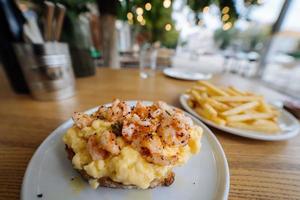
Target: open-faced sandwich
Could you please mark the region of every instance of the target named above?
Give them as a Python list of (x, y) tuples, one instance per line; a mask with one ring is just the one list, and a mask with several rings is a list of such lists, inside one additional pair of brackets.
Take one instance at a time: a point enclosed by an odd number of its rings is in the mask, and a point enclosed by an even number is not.
[(109, 106), (102, 106), (94, 113), (90, 115), (77, 112), (73, 114), (74, 125), (66, 133), (63, 138), (68, 156), (74, 167), (90, 184), (94, 188), (101, 186), (117, 188), (140, 188), (145, 189), (160, 186), (169, 186), (174, 182), (175, 174), (171, 171), (174, 167), (185, 164), (192, 155), (198, 153), (200, 149), (200, 140), (202, 135), (202, 131), (201, 127), (194, 125), (192, 119), (184, 114), (181, 110), (169, 106), (165, 103), (160, 101), (154, 103), (148, 106), (143, 105), (142, 102), (137, 102), (135, 106), (131, 107), (125, 102), (117, 99)]

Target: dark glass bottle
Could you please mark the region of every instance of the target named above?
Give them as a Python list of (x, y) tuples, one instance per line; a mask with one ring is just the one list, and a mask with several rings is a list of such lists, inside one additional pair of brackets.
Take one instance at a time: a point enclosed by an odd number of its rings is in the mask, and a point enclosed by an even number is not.
[(0, 59), (3, 65), (6, 74), (11, 85), (15, 92), (20, 93), (29, 93), (29, 89), (19, 64), (13, 47), (13, 43), (23, 42), (23, 24), (25, 23), (25, 19), (22, 14), (13, 0), (0, 0), (0, 26), (1, 24), (0, 31)]

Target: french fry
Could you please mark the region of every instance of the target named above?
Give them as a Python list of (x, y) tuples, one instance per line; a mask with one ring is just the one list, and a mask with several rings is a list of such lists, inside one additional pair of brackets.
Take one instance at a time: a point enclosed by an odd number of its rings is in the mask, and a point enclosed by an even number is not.
[(231, 96), (241, 96), (241, 94), (237, 93), (229, 88), (226, 88), (225, 91)]
[(255, 93), (251, 92), (247, 91), (249, 92), (244, 92), (245, 96), (257, 96)]
[(241, 105), (234, 108), (226, 111), (221, 113), (223, 114), (221, 115), (225, 116), (238, 114), (244, 111), (254, 108), (260, 104), (256, 101), (253, 102), (245, 103), (246, 104), (241, 104)]
[(260, 101), (260, 106), (257, 108), (262, 112), (271, 113), (272, 111), (269, 105), (263, 100)]
[(255, 110), (246, 110), (242, 112), (245, 114), (254, 114), (261, 113)]
[(275, 123), (273, 124), (266, 124), (262, 125), (254, 124), (249, 124), (242, 122), (228, 122), (227, 125), (231, 127), (242, 129), (250, 130), (255, 131), (267, 133), (275, 133), (279, 131), (281, 129)]
[(223, 125), (224, 126), (226, 125), (226, 121), (218, 117), (212, 117), (207, 114), (209, 113), (204, 112), (204, 110), (203, 109), (198, 107), (198, 108), (195, 109), (196, 112), (201, 116), (209, 120), (210, 120), (219, 125)]
[(223, 91), (212, 84), (208, 82), (204, 81), (198, 81), (198, 84), (204, 86), (215, 93), (216, 94), (222, 96), (230, 96), (224, 91)]
[(274, 131), (275, 132), (280, 130), (280, 128), (276, 122), (270, 120), (260, 119), (261, 120), (257, 120), (254, 122), (253, 123), (254, 126), (268, 127), (268, 129), (273, 129)]
[(239, 95), (236, 96), (243, 96), (247, 95), (246, 92), (241, 91), (234, 87), (233, 86), (229, 86), (228, 88), (235, 93)]
[(223, 102), (225, 103), (233, 108), (238, 106), (242, 103), (240, 102)]
[(278, 117), (276, 116), (270, 119), (271, 120), (276, 123), (278, 123)]
[(218, 110), (222, 111), (226, 110), (230, 108), (229, 106), (223, 103), (217, 101), (211, 98), (207, 98), (207, 99), (206, 101), (214, 108)]
[(205, 118), (210, 119), (210, 116), (205, 112), (204, 111), (202, 108), (198, 107), (194, 109), (196, 110), (195, 111), (201, 116)]
[(192, 99), (188, 99), (187, 102), (188, 106), (192, 108), (196, 107), (195, 106), (194, 101)]
[(192, 89), (191, 94), (196, 101), (201, 105), (202, 105), (206, 102), (205, 101), (200, 95), (197, 91), (193, 90)]
[(201, 97), (205, 99), (208, 98), (208, 94), (207, 93), (203, 93), (202, 92)]
[(192, 89), (200, 92), (207, 92), (207, 91), (206, 87), (196, 85), (192, 87)]
[(206, 112), (208, 116), (213, 117), (217, 117), (218, 113), (217, 112), (210, 104), (206, 103), (205, 103), (203, 107), (204, 108), (204, 112)]
[(213, 96), (212, 98), (220, 102), (244, 102), (253, 101), (257, 101), (262, 99), (262, 97), (258, 96)]
[(225, 126), (226, 125), (226, 121), (223, 119), (218, 117), (214, 117), (209, 119), (219, 125)]
[(260, 132), (269, 133), (275, 133), (280, 131), (280, 128), (277, 123), (280, 112), (273, 106), (267, 103), (262, 96), (254, 94), (250, 92), (242, 91), (234, 87), (228, 87), (224, 88), (215, 86), (209, 82), (203, 81), (199, 81), (196, 86), (192, 87), (188, 92), (189, 96), (188, 105), (196, 111), (200, 116), (209, 120), (219, 125)]
[(227, 116), (225, 119), (229, 122), (237, 122), (253, 120), (260, 119), (269, 119), (273, 117), (274, 115), (270, 113), (257, 113), (253, 114), (243, 114)]
[(267, 119), (259, 119), (255, 121), (254, 120), (253, 124), (258, 125), (272, 125), (276, 124), (272, 121)]

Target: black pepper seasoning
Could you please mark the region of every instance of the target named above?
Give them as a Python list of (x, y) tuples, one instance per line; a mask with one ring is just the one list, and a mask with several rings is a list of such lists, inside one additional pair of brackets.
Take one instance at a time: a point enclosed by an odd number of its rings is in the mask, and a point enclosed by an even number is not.
[(37, 194), (38, 199), (39, 198), (42, 198), (43, 196), (43, 194), (41, 193), (39, 194)]

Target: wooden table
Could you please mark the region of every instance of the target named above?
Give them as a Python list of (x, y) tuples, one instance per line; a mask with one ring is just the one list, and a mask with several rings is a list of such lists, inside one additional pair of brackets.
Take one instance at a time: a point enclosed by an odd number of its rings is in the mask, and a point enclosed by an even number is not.
[[(33, 100), (29, 95), (16, 95), (11, 90), (0, 69), (0, 200), (19, 199), (22, 180), (27, 165), (34, 152), (41, 143), (57, 126), (70, 117), (73, 111), (82, 111), (100, 104), (106, 103), (117, 97), (128, 100), (138, 99), (149, 100), (163, 100), (175, 106), (180, 106), (178, 98), (180, 93), (191, 87), (194, 83), (167, 78), (160, 73), (154, 77), (145, 80), (139, 78), (138, 71), (132, 69), (122, 70), (99, 69), (96, 76), (78, 79), (76, 96), (62, 101), (42, 102)], [(300, 136), (287, 141), (279, 142), (268, 142), (253, 140), (236, 136), (212, 129), (222, 145), (228, 159), (231, 177), (230, 192), (229, 199), (300, 199)], [(213, 81), (219, 83), (233, 83), (240, 87), (250, 88), (264, 94), (273, 99), (284, 99), (284, 96), (253, 83), (231, 75), (214, 77)]]

